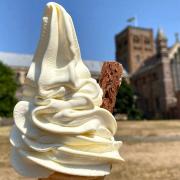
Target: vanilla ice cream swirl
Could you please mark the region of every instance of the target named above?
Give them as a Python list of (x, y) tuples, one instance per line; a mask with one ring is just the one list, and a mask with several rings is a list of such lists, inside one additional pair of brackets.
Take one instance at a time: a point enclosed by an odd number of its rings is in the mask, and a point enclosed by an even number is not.
[(55, 172), (59, 172), (73, 175), (88, 176), (103, 176), (109, 174), (112, 163), (121, 161), (122, 159), (118, 152), (121, 142), (114, 141), (114, 137), (117, 127), (116, 121), (110, 112), (100, 107), (102, 100), (102, 91), (95, 79), (91, 78), (90, 72), (84, 64), (81, 58), (80, 51), (72, 20), (63, 7), (55, 3), (48, 3), (44, 14), (42, 26), (41, 37), (35, 54), (27, 75), (24, 88), (22, 101), (18, 102), (14, 109), (14, 118), (15, 124), (12, 129), (10, 137), (10, 141), (12, 145), (11, 161), (14, 168), (22, 175), (33, 177), (46, 177)]

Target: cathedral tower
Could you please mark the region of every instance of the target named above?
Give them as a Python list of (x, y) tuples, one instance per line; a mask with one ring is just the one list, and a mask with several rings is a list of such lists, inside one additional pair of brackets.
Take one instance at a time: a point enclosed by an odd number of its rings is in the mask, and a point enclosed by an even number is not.
[(121, 32), (115, 36), (116, 54), (116, 60), (122, 64), (129, 74), (133, 74), (135, 72), (139, 69), (139, 67), (143, 65), (144, 61), (153, 56), (155, 52), (154, 44), (153, 33), (152, 29), (151, 29), (136, 27), (129, 26), (126, 28)]

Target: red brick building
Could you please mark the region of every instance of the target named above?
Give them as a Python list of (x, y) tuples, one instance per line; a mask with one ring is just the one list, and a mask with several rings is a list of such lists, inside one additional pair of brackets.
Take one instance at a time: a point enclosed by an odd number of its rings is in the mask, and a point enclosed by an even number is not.
[[(129, 73), (131, 82), (138, 97), (137, 102), (138, 106), (142, 109), (144, 113), (146, 118), (180, 118), (179, 108), (180, 102), (180, 43), (176, 42), (173, 47), (169, 48), (167, 46), (167, 39), (162, 30), (158, 31), (155, 41), (154, 42), (153, 35), (153, 31), (149, 29), (133, 27), (127, 27), (126, 29), (116, 36), (116, 60), (122, 63)], [(127, 46), (123, 47), (123, 42), (127, 39)]]

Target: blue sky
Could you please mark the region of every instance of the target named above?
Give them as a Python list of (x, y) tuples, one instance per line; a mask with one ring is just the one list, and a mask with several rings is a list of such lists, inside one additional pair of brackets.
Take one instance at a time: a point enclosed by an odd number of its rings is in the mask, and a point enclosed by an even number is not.
[[(67, 11), (69, 12), (73, 19), (80, 45), (83, 59), (94, 60), (111, 60), (115, 59), (114, 35), (123, 29), (129, 24), (125, 21), (130, 17), (136, 15), (138, 18), (138, 25), (142, 27), (153, 28), (155, 34), (158, 27), (162, 27), (167, 35), (169, 41), (168, 42), (169, 46), (173, 44), (175, 40), (174, 35), (175, 32), (180, 32), (180, 0), (153, 0), (149, 1), (145, 0), (57, 0), (54, 2), (57, 2), (64, 6)], [(38, 42), (40, 33), (41, 21), (45, 5), (49, 1), (45, 0), (0, 0), (0, 51), (23, 53), (34, 53)]]

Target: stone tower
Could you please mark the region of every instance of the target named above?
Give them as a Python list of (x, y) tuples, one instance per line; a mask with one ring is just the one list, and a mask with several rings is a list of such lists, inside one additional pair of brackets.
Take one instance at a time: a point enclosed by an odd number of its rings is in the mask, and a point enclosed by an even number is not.
[(159, 97), (160, 101), (160, 109), (161, 113), (164, 117), (168, 117), (170, 112), (170, 109), (175, 105), (176, 101), (174, 90), (174, 88), (172, 76), (170, 60), (168, 55), (167, 40), (167, 39), (162, 29), (159, 29), (157, 35), (156, 39), (157, 57), (157, 64), (158, 64), (157, 68), (157, 72), (159, 72), (159, 88), (161, 96)]
[(156, 40), (157, 57), (159, 58), (163, 58), (166, 57), (167, 59), (168, 55), (167, 40), (167, 39), (162, 29), (158, 29)]
[(129, 74), (132, 74), (136, 72), (144, 63), (144, 61), (153, 56), (155, 52), (154, 44), (153, 33), (152, 29), (151, 29), (136, 27), (129, 26), (126, 28), (121, 32), (115, 36), (116, 54), (116, 60), (122, 64)]

